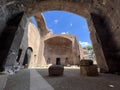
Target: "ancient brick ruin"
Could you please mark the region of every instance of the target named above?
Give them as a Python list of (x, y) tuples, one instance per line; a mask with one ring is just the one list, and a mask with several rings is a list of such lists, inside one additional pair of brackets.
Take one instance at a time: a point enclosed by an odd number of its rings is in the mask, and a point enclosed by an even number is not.
[[(43, 54), (39, 54), (44, 50), (43, 46), (44, 36), (49, 32), (47, 28), (45, 23), (44, 18), (41, 13), (46, 11), (57, 10), (61, 10), (71, 12), (82, 16), (86, 18), (87, 19), (90, 31), (91, 38), (94, 50), (96, 55), (98, 67), (99, 67), (101, 72), (112, 72), (110, 73), (120, 72), (120, 39), (119, 41), (120, 35), (120, 27), (119, 29), (120, 23), (119, 17), (120, 11), (120, 1), (118, 0), (19, 0), (21, 1), (15, 0), (1, 0), (0, 3), (0, 26), (1, 24), (0, 31), (0, 43), (1, 41), (0, 48), (0, 71), (4, 71), (6, 67), (7, 68), (11, 68), (16, 62), (16, 60), (18, 57), (21, 59), (17, 61), (19, 61), (21, 65), (25, 63), (30, 61), (23, 62), (25, 61), (22, 61), (21, 57), (25, 58), (25, 54), (30, 55), (28, 56), (33, 55), (30, 57), (34, 60), (30, 62), (33, 63), (38, 61), (41, 62), (41, 58)], [(29, 34), (27, 38), (26, 33), (30, 33), (29, 27), (28, 27), (30, 22), (29, 17), (33, 16), (34, 15), (37, 20), (39, 26), (39, 30), (37, 31), (32, 31), (32, 33), (34, 33), (34, 35)], [(28, 37), (29, 37), (32, 37), (28, 43)], [(33, 38), (37, 40), (34, 42)], [(34, 45), (30, 44), (32, 43), (36, 43)], [(36, 38), (37, 35), (40, 38)], [(24, 38), (26, 38), (27, 39), (21, 40)], [(30, 47), (34, 47), (34, 49), (32, 48)], [(20, 56), (20, 52), (22, 56)], [(39, 53), (35, 52), (38, 51)], [(22, 44), (20, 43), (23, 42)], [(24, 46), (25, 43), (25, 48)]]
[(48, 60), (45, 62), (48, 62), (48, 64), (56, 64), (57, 61), (61, 62), (59, 63), (63, 65), (69, 65), (67, 64), (74, 65), (79, 65), (80, 57), (80, 55), (82, 59), (82, 55), (80, 54), (80, 50), (81, 48), (79, 44), (79, 41), (78, 41), (76, 36), (73, 35), (63, 34), (62, 35), (60, 34), (53, 35), (55, 34), (48, 36), (47, 37), (44, 42), (45, 46), (44, 47), (44, 56), (45, 60)]

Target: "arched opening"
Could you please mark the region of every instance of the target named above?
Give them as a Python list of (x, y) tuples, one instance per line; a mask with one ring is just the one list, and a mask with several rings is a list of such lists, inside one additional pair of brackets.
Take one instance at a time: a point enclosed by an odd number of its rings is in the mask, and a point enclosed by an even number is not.
[[(90, 8), (85, 5), (88, 5), (89, 6), (89, 4), (87, 4), (91, 2), (82, 3), (79, 3), (78, 5), (77, 0), (74, 4), (70, 1), (67, 1), (67, 4), (64, 3), (64, 1), (58, 2), (60, 1), (54, 1), (53, 5), (48, 8), (44, 8), (44, 7), (48, 7), (49, 5), (50, 3), (51, 5), (51, 0), (49, 3), (49, 0), (46, 4), (46, 1), (40, 2), (42, 6), (38, 6), (40, 7), (39, 11), (36, 10), (33, 15), (34, 15), (38, 24), (38, 28), (40, 29), (40, 33), (41, 37), (43, 37), (49, 33), (51, 31), (49, 31), (47, 26), (46, 25), (44, 17), (45, 19), (45, 17), (41, 14), (47, 11), (58, 10), (63, 11), (67, 11), (75, 14), (80, 15), (84, 17), (89, 21), (90, 17), (90, 16), (88, 9)], [(39, 50), (43, 52), (41, 52), (42, 54), (43, 55), (44, 55), (44, 50), (43, 49)], [(44, 42), (41, 42), (42, 45), (41, 46), (41, 48), (44, 48), (44, 44), (42, 44)], [(40, 56), (41, 60), (46, 61), (44, 59), (46, 58), (42, 58), (42, 55), (41, 58)], [(80, 55), (75, 56), (80, 59), (77, 60), (79, 60), (82, 58), (80, 57), (81, 58), (77, 57)], [(70, 6), (74, 6), (74, 10), (73, 7)], [(32, 11), (31, 14), (33, 13)], [(69, 8), (66, 8), (67, 7)], [(42, 12), (39, 12), (40, 11)], [(65, 58), (64, 59), (65, 61)], [(52, 62), (52, 59), (51, 60)]]
[(23, 64), (24, 68), (28, 68), (29, 66), (30, 61), (31, 57), (33, 51), (31, 47), (28, 47), (25, 54)]
[[(54, 10), (60, 10), (67, 11), (80, 15), (78, 16), (82, 16), (85, 17), (88, 23), (90, 31), (90, 35), (93, 45), (93, 46), (95, 53), (97, 61), (98, 66), (101, 70), (102, 68), (101, 72), (107, 72), (108, 70), (108, 66), (106, 60), (104, 56), (104, 53), (102, 52), (104, 52), (100, 43), (97, 41), (100, 37), (97, 37), (97, 33), (99, 32), (96, 32), (96, 28), (94, 27), (92, 19), (93, 19), (90, 14), (91, 13), (87, 13), (90, 11), (86, 11), (89, 9), (84, 7), (84, 9), (83, 10), (77, 9), (79, 10), (76, 10), (77, 4), (75, 8), (74, 6), (74, 10), (73, 8), (66, 9), (64, 6), (64, 4), (62, 8), (61, 7), (57, 8), (59, 7), (55, 7), (53, 6), (51, 10), (51, 8), (47, 8), (47, 10), (46, 9), (44, 10), (43, 8), (42, 13), (44, 11), (49, 11), (53, 10), (54, 7)], [(36, 13), (35, 15), (36, 21), (37, 19), (38, 25), (39, 27), (41, 32), (45, 32), (40, 35), (45, 35), (49, 32), (46, 25), (43, 15), (40, 13)], [(68, 4), (68, 8), (69, 6), (70, 5), (72, 4)], [(100, 49), (98, 49), (99, 46)]]
[(90, 59), (90, 56), (92, 60), (92, 52), (93, 50), (91, 41), (90, 36), (90, 32), (88, 28), (87, 20), (79, 15), (74, 14), (70, 12), (62, 11), (49, 11), (47, 12), (43, 12), (43, 15), (45, 19), (46, 24), (49, 29), (49, 31), (50, 29), (52, 33), (58, 35), (62, 34), (65, 35), (75, 35), (77, 38), (83, 49), (86, 49), (86, 51), (88, 54), (87, 53), (87, 58)]
[[(36, 20), (38, 22), (38, 25), (40, 29), (41, 36), (44, 36), (47, 35), (50, 31), (48, 30), (48, 27), (46, 25), (45, 19), (44, 19), (45, 17), (41, 13), (39, 13), (35, 15)], [(86, 53), (90, 55), (87, 55), (87, 59), (96, 59), (94, 58), (93, 54), (92, 54), (93, 52), (90, 53)], [(78, 58), (79, 61), (82, 57), (81, 55), (76, 56)], [(87, 52), (89, 52), (89, 49), (87, 49)], [(89, 30), (88, 31), (89, 33), (91, 33), (91, 29), (90, 32), (89, 32)], [(84, 42), (80, 42), (82, 44), (83, 43), (84, 44)], [(81, 31), (78, 32), (77, 33), (80, 33)], [(86, 18), (89, 21), (88, 18)], [(89, 44), (85, 42), (86, 44)], [(93, 51), (93, 48), (92, 48), (92, 51)], [(95, 64), (96, 64), (96, 61), (95, 61)], [(70, 24), (72, 26), (72, 24)], [(83, 34), (81, 34), (82, 36)], [(94, 40), (93, 42), (95, 42)], [(79, 58), (78, 56), (80, 56)], [(89, 37), (90, 40), (90, 37)], [(41, 45), (44, 46), (44, 45)], [(98, 52), (101, 53), (101, 52)], [(101, 67), (101, 66), (98, 66)], [(80, 16), (80, 15), (78, 14)], [(89, 17), (90, 18), (90, 16)], [(90, 57), (92, 57), (90, 58)], [(52, 17), (51, 18), (52, 18)], [(89, 24), (89, 23), (88, 23)], [(40, 26), (41, 25), (41, 26)], [(75, 31), (76, 31), (76, 30)], [(66, 33), (65, 33), (66, 34)], [(89, 35), (89, 34), (88, 35)], [(79, 35), (78, 36), (79, 36)], [(42, 47), (41, 47), (42, 48)], [(44, 47), (43, 47), (44, 48)], [(95, 55), (95, 54), (94, 54)], [(42, 60), (42, 59), (41, 59)], [(104, 63), (104, 62), (103, 63)], [(78, 65), (78, 64), (77, 64)], [(99, 65), (100, 65), (100, 64)]]
[(74, 56), (73, 58), (73, 56), (74, 54), (72, 50), (73, 49), (72, 42), (69, 38), (66, 38), (62, 36), (56, 35), (52, 35), (52, 36), (48, 38), (44, 41), (44, 46), (45, 44), (44, 49), (44, 54), (45, 60), (47, 64), (55, 64), (66, 65), (66, 57), (69, 57), (69, 60), (70, 64), (74, 64), (73, 61)]

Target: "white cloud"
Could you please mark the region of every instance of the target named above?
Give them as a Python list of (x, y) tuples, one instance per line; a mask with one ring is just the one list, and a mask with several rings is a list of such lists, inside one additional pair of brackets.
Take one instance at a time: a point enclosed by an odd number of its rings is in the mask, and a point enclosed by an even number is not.
[(91, 45), (87, 42), (83, 42), (79, 41), (79, 42), (83, 48), (84, 47), (90, 46)]
[(53, 29), (49, 28), (49, 29), (53, 34)]
[(69, 34), (69, 32), (63, 32), (60, 34)]
[(54, 23), (57, 24), (58, 22), (57, 18), (56, 20), (55, 18)]
[(73, 26), (72, 22), (71, 24), (70, 22), (70, 26)]

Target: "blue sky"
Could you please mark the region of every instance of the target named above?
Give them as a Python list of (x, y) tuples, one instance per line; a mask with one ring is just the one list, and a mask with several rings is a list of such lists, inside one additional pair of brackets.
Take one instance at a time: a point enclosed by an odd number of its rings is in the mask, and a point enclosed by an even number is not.
[[(77, 36), (79, 40), (82, 45), (82, 47), (89, 46), (87, 45), (91, 45), (90, 34), (89, 36), (89, 31), (86, 19), (82, 17), (75, 14), (69, 12), (59, 11), (50, 11), (48, 12), (44, 12), (43, 14), (48, 28), (55, 34), (73, 34)], [(35, 21), (32, 17), (32, 19), (35, 24)]]

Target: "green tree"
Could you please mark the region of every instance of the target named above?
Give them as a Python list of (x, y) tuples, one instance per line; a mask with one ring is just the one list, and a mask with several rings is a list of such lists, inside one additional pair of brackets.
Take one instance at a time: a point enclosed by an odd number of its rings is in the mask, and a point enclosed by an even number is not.
[(85, 47), (89, 50), (93, 50), (93, 48), (94, 47), (90, 46)]

